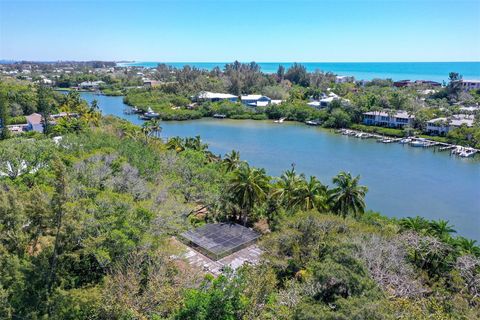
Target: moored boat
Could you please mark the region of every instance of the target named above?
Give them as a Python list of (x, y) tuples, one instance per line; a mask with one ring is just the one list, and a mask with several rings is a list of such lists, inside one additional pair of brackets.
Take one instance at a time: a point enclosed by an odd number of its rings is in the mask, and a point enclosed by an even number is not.
[(428, 141), (427, 140), (423, 138), (421, 138), (411, 141), (410, 145), (413, 147), (426, 147), (428, 145)]
[(308, 125), (316, 126), (320, 125), (320, 122), (318, 121), (312, 120), (308, 120), (304, 123)]
[(159, 113), (154, 112), (149, 106), (147, 113), (146, 111), (143, 115), (144, 117), (144, 118), (148, 120), (152, 119), (157, 118), (159, 117)]
[(400, 140), (399, 143), (402, 144), (407, 144), (412, 142), (412, 139), (410, 138), (404, 138)]

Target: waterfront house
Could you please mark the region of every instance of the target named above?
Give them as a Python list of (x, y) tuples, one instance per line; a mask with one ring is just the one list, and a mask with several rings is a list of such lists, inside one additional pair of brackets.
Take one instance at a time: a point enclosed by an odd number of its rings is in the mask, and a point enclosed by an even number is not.
[(44, 129), (42, 121), (42, 117), (41, 115), (37, 113), (33, 113), (33, 114), (26, 116), (27, 123), (26, 130), (26, 131), (30, 131), (43, 132)]
[(269, 105), (271, 102), (271, 98), (261, 95), (241, 95), (240, 99), (243, 105), (254, 107), (263, 107)]
[(200, 102), (205, 101), (215, 102), (220, 101), (225, 101), (236, 102), (238, 99), (238, 97), (234, 95), (225, 93), (217, 93), (205, 91), (201, 91), (198, 95), (194, 97), (195, 100)]
[(451, 130), (459, 127), (463, 125), (469, 127), (473, 126), (474, 119), (473, 115), (458, 114), (452, 116), (448, 118), (444, 117), (437, 118), (427, 121), (426, 130), (428, 134), (437, 135), (445, 135)]
[(81, 82), (79, 85), (80, 88), (96, 89), (97, 88), (101, 85), (105, 83), (104, 81), (83, 81), (85, 82)]
[[(321, 99), (317, 100), (313, 100), (306, 104), (314, 108), (321, 109), (331, 106), (330, 105), (334, 100), (338, 100), (340, 99), (339, 96), (332, 92), (333, 93), (329, 93), (329, 95), (323, 95), (323, 97)], [(347, 101), (349, 100), (345, 100), (343, 101)]]
[(412, 126), (415, 118), (413, 115), (409, 115), (406, 111), (395, 111), (391, 114), (385, 111), (370, 111), (372, 112), (367, 112), (363, 114), (364, 116), (363, 123), (367, 125), (385, 126), (386, 127), (401, 128), (405, 126)]
[(476, 90), (480, 89), (480, 80), (462, 80), (462, 87), (464, 91)]

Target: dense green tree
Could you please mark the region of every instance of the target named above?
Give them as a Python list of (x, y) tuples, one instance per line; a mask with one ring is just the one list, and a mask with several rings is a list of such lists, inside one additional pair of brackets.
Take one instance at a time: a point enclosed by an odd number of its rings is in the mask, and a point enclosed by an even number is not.
[(295, 84), (297, 84), (305, 87), (309, 85), (309, 81), (306, 68), (302, 65), (297, 63), (295, 63), (290, 67), (288, 68), (285, 74), (285, 78)]
[(43, 129), (45, 134), (50, 134), (50, 117), (52, 113), (51, 94), (51, 89), (43, 85), (37, 85), (37, 94), (38, 98), (37, 107), (38, 112), (41, 114), (42, 118)]
[(10, 133), (7, 126), (8, 122), (8, 118), (9, 112), (8, 107), (8, 103), (6, 95), (4, 92), (0, 91), (0, 140), (8, 138), (10, 135)]

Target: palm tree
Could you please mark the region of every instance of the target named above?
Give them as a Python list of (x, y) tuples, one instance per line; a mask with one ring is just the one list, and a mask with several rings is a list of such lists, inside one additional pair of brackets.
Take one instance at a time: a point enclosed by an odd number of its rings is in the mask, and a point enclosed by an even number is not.
[(150, 135), (152, 132), (152, 128), (149, 123), (150, 122), (144, 122), (142, 126), (141, 130), (144, 135), (145, 140), (145, 144), (149, 143), (148, 142), (148, 139)]
[(429, 231), (431, 234), (440, 238), (446, 237), (452, 233), (456, 233), (456, 230), (454, 230), (452, 225), (449, 225), (449, 221), (440, 219), (440, 220), (436, 221), (432, 221), (430, 222)]
[(290, 207), (295, 208), (302, 210), (310, 210), (315, 209), (319, 211), (326, 210), (327, 206), (327, 188), (315, 177), (312, 175), (308, 181), (302, 176), (302, 179), (297, 183), (296, 183), (293, 195), (290, 200)]
[(332, 208), (334, 212), (341, 215), (345, 218), (348, 214), (352, 214), (356, 217), (364, 213), (365, 207), (365, 203), (364, 199), (368, 189), (366, 186), (359, 185), (360, 175), (353, 178), (350, 173), (340, 172), (337, 176), (333, 178), (333, 182), (337, 187), (330, 192), (329, 202), (332, 203)]
[(185, 151), (185, 145), (184, 140), (180, 137), (176, 136), (169, 139), (166, 145), (168, 150), (174, 150), (178, 153), (183, 151), (184, 149)]
[(294, 165), (292, 165), (292, 169), (286, 171), (282, 174), (280, 178), (275, 184), (272, 193), (272, 197), (277, 200), (287, 208), (285, 209), (291, 209), (290, 205), (291, 205), (294, 194), (298, 184), (304, 179), (304, 177), (296, 174)]
[(240, 220), (243, 220), (244, 225), (246, 224), (248, 216), (255, 205), (265, 200), (269, 189), (270, 188), (269, 179), (264, 169), (251, 168), (248, 164), (244, 163), (238, 169), (233, 172), (234, 174), (231, 180), (228, 188), (228, 192), (232, 200), (240, 209)]
[(160, 121), (157, 119), (152, 119), (147, 122), (148, 124), (149, 127), (150, 125), (151, 132), (155, 138), (159, 138), (162, 128), (160, 125)]
[(208, 149), (208, 145), (201, 142), (200, 135), (199, 137), (198, 135), (193, 138), (186, 138), (185, 141), (185, 147), (196, 151), (204, 151)]
[(411, 230), (415, 231), (419, 233), (425, 232), (429, 227), (429, 224), (427, 220), (419, 216), (415, 216), (417, 217), (412, 217), (402, 218), (400, 221), (400, 226), (405, 230)]
[(140, 131), (137, 126), (132, 125), (128, 123), (127, 123), (123, 125), (122, 126), (122, 133), (127, 137), (136, 141), (140, 134)]
[(233, 150), (228, 154), (226, 154), (223, 163), (227, 172), (230, 172), (235, 170), (238, 169), (242, 162), (240, 159), (240, 153), (237, 151)]
[(455, 239), (455, 245), (459, 250), (461, 254), (468, 254), (476, 256), (480, 256), (480, 249), (479, 247), (474, 244), (476, 244), (476, 240), (471, 240), (460, 236)]

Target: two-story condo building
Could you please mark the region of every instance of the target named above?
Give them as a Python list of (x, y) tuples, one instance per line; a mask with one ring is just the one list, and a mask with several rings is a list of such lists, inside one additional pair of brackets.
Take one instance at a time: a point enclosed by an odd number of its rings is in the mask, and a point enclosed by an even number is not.
[(474, 117), (473, 115), (458, 114), (453, 116), (449, 118), (443, 117), (434, 119), (427, 121), (427, 128), (426, 126), (427, 133), (437, 135), (444, 135), (448, 133), (451, 129), (457, 128), (463, 125), (469, 127), (473, 127)]
[(373, 111), (362, 114), (365, 116), (363, 120), (364, 124), (369, 125), (383, 126), (388, 127), (401, 128), (405, 126), (412, 126), (415, 118), (413, 115), (409, 115), (406, 111), (396, 111), (393, 115), (389, 115), (386, 111)]
[(242, 104), (243, 104), (247, 106), (256, 107), (266, 106), (270, 104), (271, 102), (271, 98), (261, 95), (243, 95), (240, 97)]

